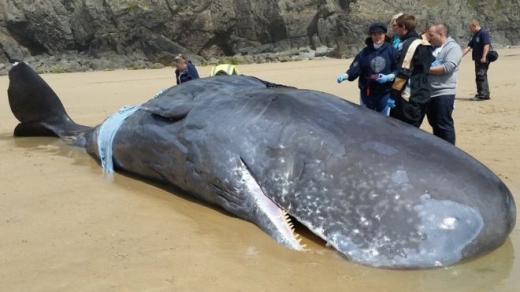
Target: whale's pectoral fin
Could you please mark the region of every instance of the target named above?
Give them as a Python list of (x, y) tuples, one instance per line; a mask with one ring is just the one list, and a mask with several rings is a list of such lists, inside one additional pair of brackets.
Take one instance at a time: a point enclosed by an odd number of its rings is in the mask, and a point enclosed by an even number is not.
[[(214, 184), (215, 192), (220, 198), (220, 203), (226, 210), (235, 215), (254, 223), (278, 242), (289, 248), (297, 250), (304, 250), (305, 246), (300, 243), (301, 238), (294, 231), (294, 227), (290, 221), (289, 216), (287, 212), (274, 203), (271, 199), (266, 196), (260, 186), (250, 172), (244, 160), (241, 157), (234, 168), (229, 179), (220, 181)], [(221, 182), (228, 181), (226, 183)]]
[(152, 99), (141, 106), (141, 109), (149, 112), (163, 117), (169, 119), (176, 121), (180, 120), (187, 116), (187, 115), (193, 106), (193, 95), (187, 94), (179, 97), (171, 98)]

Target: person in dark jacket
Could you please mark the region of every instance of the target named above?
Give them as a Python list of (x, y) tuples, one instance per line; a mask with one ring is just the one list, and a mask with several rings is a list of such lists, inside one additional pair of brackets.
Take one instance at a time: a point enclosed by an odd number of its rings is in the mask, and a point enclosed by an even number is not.
[(421, 38), (415, 30), (416, 24), (416, 20), (413, 15), (403, 14), (396, 19), (397, 28), (396, 32), (400, 37), (402, 42), (398, 50), (398, 71), (392, 87), (391, 98), (395, 100), (395, 107), (390, 111), (390, 116), (419, 128), (425, 116), (427, 106), (430, 99), (430, 86), (428, 80), (428, 75), (431, 64), (434, 60), (432, 47), (426, 39)]
[(489, 61), (487, 58), (488, 52), (490, 51), (491, 47), (489, 32), (481, 27), (477, 20), (472, 20), (470, 23), (469, 28), (473, 35), (468, 45), (463, 51), (463, 57), (472, 49), (472, 58), (475, 65), (475, 69), (477, 93), (471, 100), (481, 101), (490, 99), (490, 93), (487, 75), (489, 67)]
[(199, 75), (197, 70), (194, 64), (191, 63), (191, 61), (187, 61), (183, 55), (179, 54), (174, 58), (173, 64), (176, 68), (175, 72), (176, 78), (176, 84), (178, 85), (185, 82), (199, 78)]
[(369, 37), (365, 40), (366, 46), (355, 57), (347, 72), (336, 77), (339, 84), (345, 80), (352, 81), (358, 79), (358, 86), (360, 90), (360, 101), (361, 105), (384, 114), (388, 115), (393, 104), (393, 99), (389, 101), (391, 88), (397, 69), (396, 50), (392, 46), (390, 37), (386, 36), (387, 30), (386, 24), (375, 22), (369, 28)]

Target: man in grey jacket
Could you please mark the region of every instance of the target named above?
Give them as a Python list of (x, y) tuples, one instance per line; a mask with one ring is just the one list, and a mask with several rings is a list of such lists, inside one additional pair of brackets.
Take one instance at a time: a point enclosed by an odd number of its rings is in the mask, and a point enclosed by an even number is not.
[(430, 68), (428, 78), (431, 89), (431, 98), (427, 110), (427, 118), (433, 130), (433, 134), (455, 145), (455, 129), (452, 114), (454, 107), (458, 73), (460, 63), (463, 55), (461, 47), (452, 38), (448, 36), (448, 30), (445, 24), (438, 23), (431, 26), (428, 31), (429, 41), (436, 49), (434, 52), (435, 60)]

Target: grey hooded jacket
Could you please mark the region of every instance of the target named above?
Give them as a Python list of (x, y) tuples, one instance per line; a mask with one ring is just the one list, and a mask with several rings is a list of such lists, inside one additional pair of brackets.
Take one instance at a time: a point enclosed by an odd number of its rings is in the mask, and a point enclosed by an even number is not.
[(456, 89), (459, 67), (462, 57), (462, 50), (459, 44), (457, 44), (455, 40), (450, 37), (449, 36), (441, 48), (436, 58), (436, 61), (443, 66), (443, 75), (435, 75), (429, 74), (428, 79), (431, 89), (431, 97), (434, 97), (444, 95), (456, 95)]

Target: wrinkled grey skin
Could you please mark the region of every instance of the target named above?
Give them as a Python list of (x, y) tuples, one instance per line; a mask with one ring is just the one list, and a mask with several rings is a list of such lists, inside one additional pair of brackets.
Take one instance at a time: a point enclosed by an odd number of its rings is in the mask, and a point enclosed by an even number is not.
[[(113, 158), (116, 169), (179, 187), (196, 198), (222, 208), (236, 216), (253, 222), (278, 241), (293, 249), (302, 249), (287, 231), (282, 215), (284, 210), (352, 261), (366, 265), (388, 268), (428, 268), (449, 265), (487, 253), (502, 245), (515, 226), (516, 208), (511, 192), (494, 173), (463, 151), (428, 133), (325, 93), (277, 86), (246, 76), (220, 76), (188, 82), (172, 88), (146, 103), (123, 123), (114, 138)], [(14, 134), (21, 136), (53, 134), (60, 137), (75, 136), (91, 155), (98, 157), (97, 135), (100, 127), (88, 129), (73, 122), (67, 115), (57, 96), (27, 65), (20, 63), (10, 70), (9, 98), (13, 112), (21, 122)], [(33, 99), (47, 99), (38, 112), (50, 112), (49, 116), (39, 116), (36, 121), (26, 107), (28, 102), (39, 103)]]

